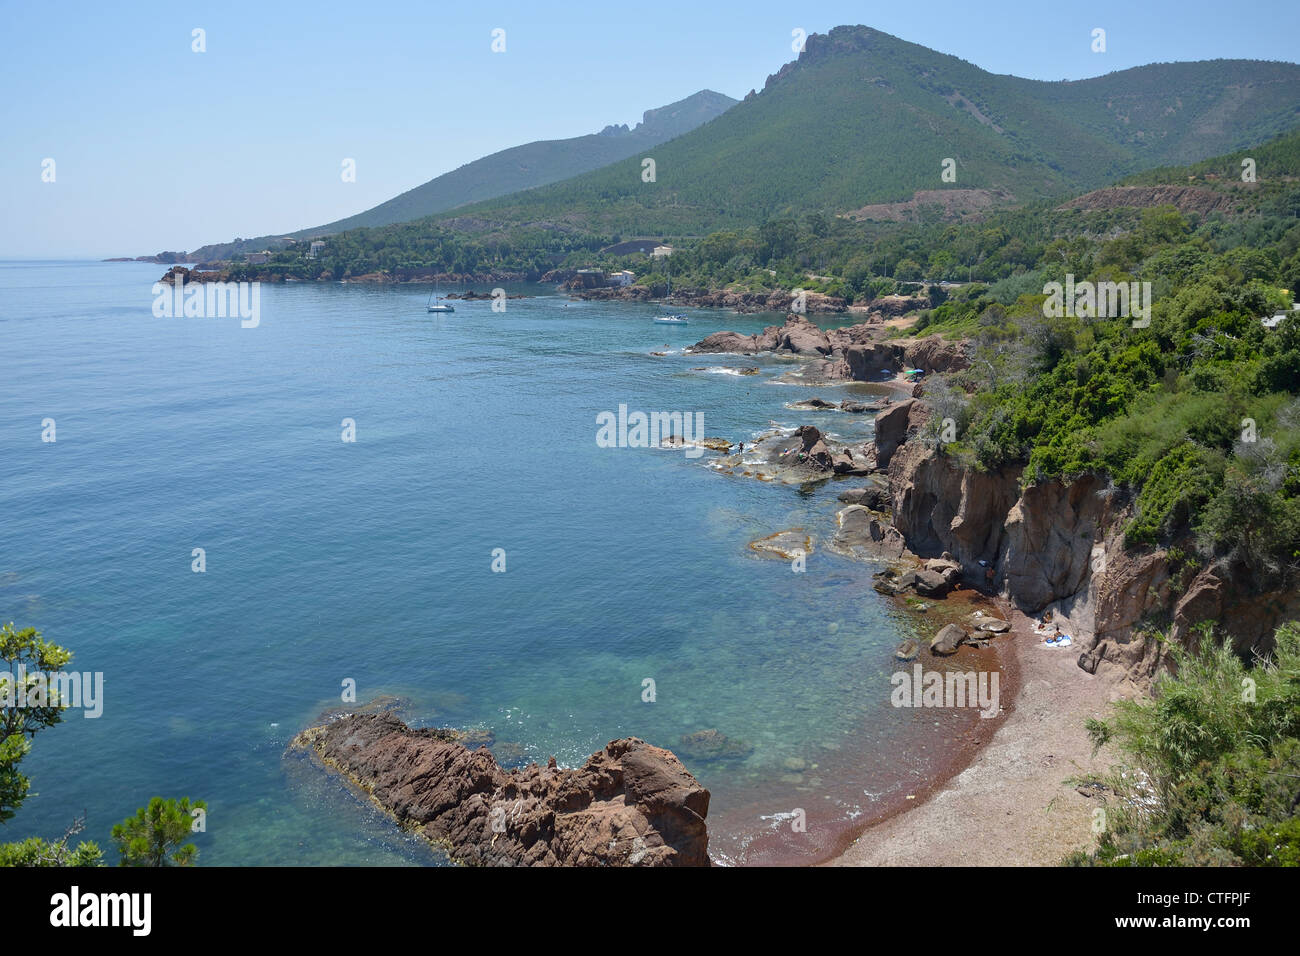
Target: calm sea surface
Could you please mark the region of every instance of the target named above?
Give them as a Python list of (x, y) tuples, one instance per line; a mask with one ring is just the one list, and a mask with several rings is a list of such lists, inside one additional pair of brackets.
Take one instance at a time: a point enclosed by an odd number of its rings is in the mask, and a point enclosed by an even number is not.
[[(889, 706), (894, 646), (918, 625), (870, 588), (871, 567), (816, 550), (803, 574), (747, 550), (750, 540), (796, 525), (827, 538), (843, 482), (802, 489), (723, 475), (677, 451), (597, 447), (596, 415), (617, 410), (703, 412), (706, 434), (748, 441), (769, 425), (815, 424), (845, 438), (870, 435), (870, 416), (789, 411), (784, 404), (816, 394), (837, 400), (863, 392), (776, 385), (790, 361), (680, 354), (683, 347), (721, 328), (752, 332), (781, 318), (692, 311), (689, 327), (653, 325), (656, 306), (572, 302), (549, 287), (521, 286), (502, 315), (485, 302), (459, 303), (453, 316), (426, 314), (427, 289), (341, 285), (262, 285), (259, 328), (228, 318), (155, 319), (151, 289), (163, 266), (74, 262), (0, 263), (0, 615), (75, 651), (75, 668), (105, 674), (104, 715), (90, 720), (75, 712), (38, 736), (24, 767), (35, 792), (0, 837), (58, 836), (77, 815), (115, 863), (108, 830), (154, 794), (207, 799), (208, 829), (197, 837), (202, 864), (430, 864), (444, 861), (307, 762), (283, 756), (287, 742), (355, 681), (361, 701), (386, 693), (406, 698), (412, 723), (491, 729), (502, 762), (551, 757), (574, 766), (611, 739), (631, 734), (677, 751), (681, 735), (712, 728), (746, 746), (730, 761), (685, 760), (711, 792), (711, 851), (720, 862), (812, 861), (829, 854), (853, 827), (894, 807), (949, 764), (970, 719)], [(356, 420), (356, 442), (341, 441), (342, 419)], [(193, 548), (206, 550), (206, 572), (191, 571)], [(56, 420), (57, 442), (41, 441), (45, 418)], [(793, 833), (789, 820), (802, 808), (809, 832)], [(506, 551), (506, 573), (491, 571), (496, 548)], [(724, 373), (740, 365), (762, 367), (758, 377)], [(657, 700), (642, 702), (644, 679), (655, 680)]]

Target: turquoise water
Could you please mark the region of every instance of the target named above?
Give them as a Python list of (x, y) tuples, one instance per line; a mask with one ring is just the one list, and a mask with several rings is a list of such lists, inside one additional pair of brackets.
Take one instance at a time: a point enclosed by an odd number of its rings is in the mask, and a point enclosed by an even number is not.
[[(816, 393), (839, 400), (851, 392), (775, 385), (790, 362), (681, 354), (682, 347), (724, 327), (751, 332), (780, 318), (694, 311), (689, 327), (654, 326), (655, 306), (574, 302), (536, 285), (500, 315), (487, 302), (459, 303), (455, 315), (427, 316), (424, 289), (341, 285), (262, 286), (260, 327), (244, 330), (236, 318), (155, 319), (150, 288), (164, 268), (145, 264), (0, 263), (0, 411), (0, 615), (74, 650), (76, 668), (105, 673), (105, 714), (95, 721), (75, 713), (38, 737), (24, 766), (36, 792), (0, 836), (55, 835), (84, 811), (88, 837), (107, 845), (109, 828), (155, 794), (207, 799), (208, 831), (197, 836), (203, 864), (439, 863), (438, 855), (397, 830), (326, 775), (283, 753), (290, 738), (324, 709), (339, 705), (342, 681), (355, 679), (361, 701), (383, 693), (407, 697), (413, 722), (492, 729), (499, 755), (577, 764), (610, 739), (631, 734), (676, 750), (681, 735), (712, 728), (752, 748), (736, 760), (686, 762), (711, 791), (710, 844), (717, 860), (737, 863), (824, 858), (851, 828), (893, 806), (949, 762), (959, 717), (889, 707), (892, 650), (911, 623), (869, 587), (873, 568), (817, 550), (803, 575), (747, 550), (748, 541), (794, 525), (827, 536), (843, 484), (791, 488), (720, 474), (678, 452), (596, 446), (596, 414), (617, 409), (704, 412), (705, 434), (748, 441), (768, 424), (814, 423), (847, 437), (869, 435), (869, 417), (789, 411), (784, 404)], [(763, 374), (746, 378), (693, 368), (757, 364)], [(792, 833), (784, 820), (797, 807), (808, 813), (808, 833)], [(191, 572), (192, 548), (206, 549), (206, 573)], [(56, 419), (57, 443), (40, 441), (44, 418)], [(340, 441), (342, 419), (356, 420), (356, 443)], [(506, 573), (492, 573), (492, 551), (506, 550)], [(642, 702), (643, 679), (655, 680), (657, 700)]]

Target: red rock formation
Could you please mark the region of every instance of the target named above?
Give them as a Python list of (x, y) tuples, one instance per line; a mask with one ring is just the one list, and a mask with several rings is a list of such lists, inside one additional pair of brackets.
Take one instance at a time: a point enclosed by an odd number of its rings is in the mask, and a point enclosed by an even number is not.
[(1058, 209), (1079, 209), (1088, 210), (1111, 209), (1127, 207), (1145, 208), (1163, 205), (1174, 205), (1183, 214), (1193, 213), (1202, 216), (1215, 211), (1233, 212), (1238, 202), (1238, 197), (1222, 192), (1190, 186), (1163, 185), (1159, 186), (1130, 186), (1108, 187), (1085, 194), (1061, 205)]
[(364, 791), (403, 826), (446, 848), (454, 861), (478, 865), (585, 866), (593, 865), (708, 866), (706, 818), (710, 795), (672, 753), (633, 737), (613, 741), (577, 769), (559, 769), (553, 757), (545, 769), (536, 764), (510, 771), (501, 768), (486, 747), (472, 751), (454, 740), (455, 732), (411, 729), (391, 714), (351, 714), (304, 731), (295, 738), (290, 749), (305, 749)]
[(1133, 503), (1099, 476), (1086, 475), (1070, 482), (1051, 481), (1022, 486), (1020, 467), (988, 472), (965, 466), (941, 451), (909, 440), (910, 429), (896, 410), (897, 419), (878, 425), (878, 439), (890, 457), (888, 471), (893, 528), (878, 526), (868, 513), (852, 505), (840, 513), (842, 544), (869, 548), (873, 542), (889, 542), (904, 562), (950, 552), (968, 582), (997, 590), (1027, 614), (1051, 612), (1057, 625), (1076, 640), (1080, 666), (1093, 673), (1102, 665), (1119, 667), (1132, 679), (1143, 682), (1155, 676), (1165, 660), (1166, 645), (1155, 638), (1156, 630), (1167, 630), (1171, 643), (1194, 644), (1196, 624), (1211, 620), (1241, 654), (1268, 652), (1278, 624), (1300, 615), (1300, 595), (1293, 591), (1258, 593), (1247, 570), (1223, 565), (1174, 570), (1164, 549), (1128, 549), (1122, 532), (1133, 514)]

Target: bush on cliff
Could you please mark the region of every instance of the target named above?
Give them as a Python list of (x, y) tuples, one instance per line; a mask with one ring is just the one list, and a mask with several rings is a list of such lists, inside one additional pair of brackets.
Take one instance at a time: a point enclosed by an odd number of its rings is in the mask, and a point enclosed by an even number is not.
[(1088, 731), (1097, 747), (1112, 741), (1125, 757), (1125, 763), (1115, 768), (1107, 782), (1115, 797), (1105, 808), (1106, 828), (1094, 853), (1076, 853), (1066, 861), (1076, 865), (1240, 865), (1263, 866), (1296, 865), (1300, 860), (1300, 823), (1295, 815), (1300, 804), (1300, 626), (1292, 621), (1276, 631), (1276, 649), (1270, 659), (1242, 662), (1227, 643), (1216, 643), (1208, 628), (1201, 631), (1199, 651), (1171, 647), (1177, 672), (1160, 677), (1150, 701), (1118, 701), (1111, 719), (1088, 721)]

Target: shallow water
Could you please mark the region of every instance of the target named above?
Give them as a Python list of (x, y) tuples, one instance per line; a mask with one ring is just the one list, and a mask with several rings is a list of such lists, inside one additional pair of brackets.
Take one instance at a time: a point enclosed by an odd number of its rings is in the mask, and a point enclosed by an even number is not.
[[(88, 836), (107, 846), (109, 828), (155, 794), (206, 798), (209, 830), (196, 836), (203, 864), (427, 864), (442, 859), (306, 763), (281, 757), (288, 741), (355, 680), (361, 701), (385, 693), (408, 697), (413, 722), (493, 729), (499, 755), (577, 764), (610, 739), (632, 734), (676, 750), (682, 735), (711, 728), (747, 745), (747, 755), (722, 762), (683, 758), (711, 792), (711, 851), (723, 863), (813, 860), (828, 854), (849, 828), (894, 806), (953, 761), (959, 742), (980, 729), (971, 714), (891, 708), (893, 649), (905, 632), (931, 633), (937, 620), (906, 615), (869, 588), (873, 568), (816, 548), (804, 574), (747, 550), (752, 539), (801, 525), (820, 541), (830, 532), (842, 483), (785, 487), (717, 473), (681, 451), (597, 447), (597, 413), (618, 410), (703, 412), (706, 435), (749, 441), (769, 426), (813, 423), (847, 439), (870, 435), (870, 416), (790, 411), (784, 403), (817, 394), (837, 401), (868, 389), (775, 386), (789, 360), (680, 354), (683, 347), (725, 327), (751, 333), (780, 317), (692, 311), (688, 327), (654, 325), (655, 305), (574, 302), (533, 285), (501, 315), (487, 302), (457, 303), (454, 315), (428, 316), (425, 289), (302, 284), (261, 287), (261, 325), (244, 330), (237, 319), (154, 319), (150, 286), (165, 269), (144, 264), (0, 263), (0, 328), (8, 373), (0, 379), (0, 615), (74, 650), (76, 668), (104, 672), (107, 698), (101, 719), (69, 718), (39, 736), (24, 766), (36, 792), (0, 836), (55, 835), (85, 810)], [(758, 377), (693, 370), (760, 365)], [(41, 442), (42, 419), (56, 419), (57, 443)], [(191, 572), (192, 548), (206, 549), (206, 573)], [(356, 420), (356, 443), (340, 440), (342, 419)], [(794, 810), (807, 812), (807, 833), (790, 830)], [(496, 548), (505, 549), (506, 573), (491, 571)], [(644, 680), (655, 681), (656, 700), (642, 701)]]

